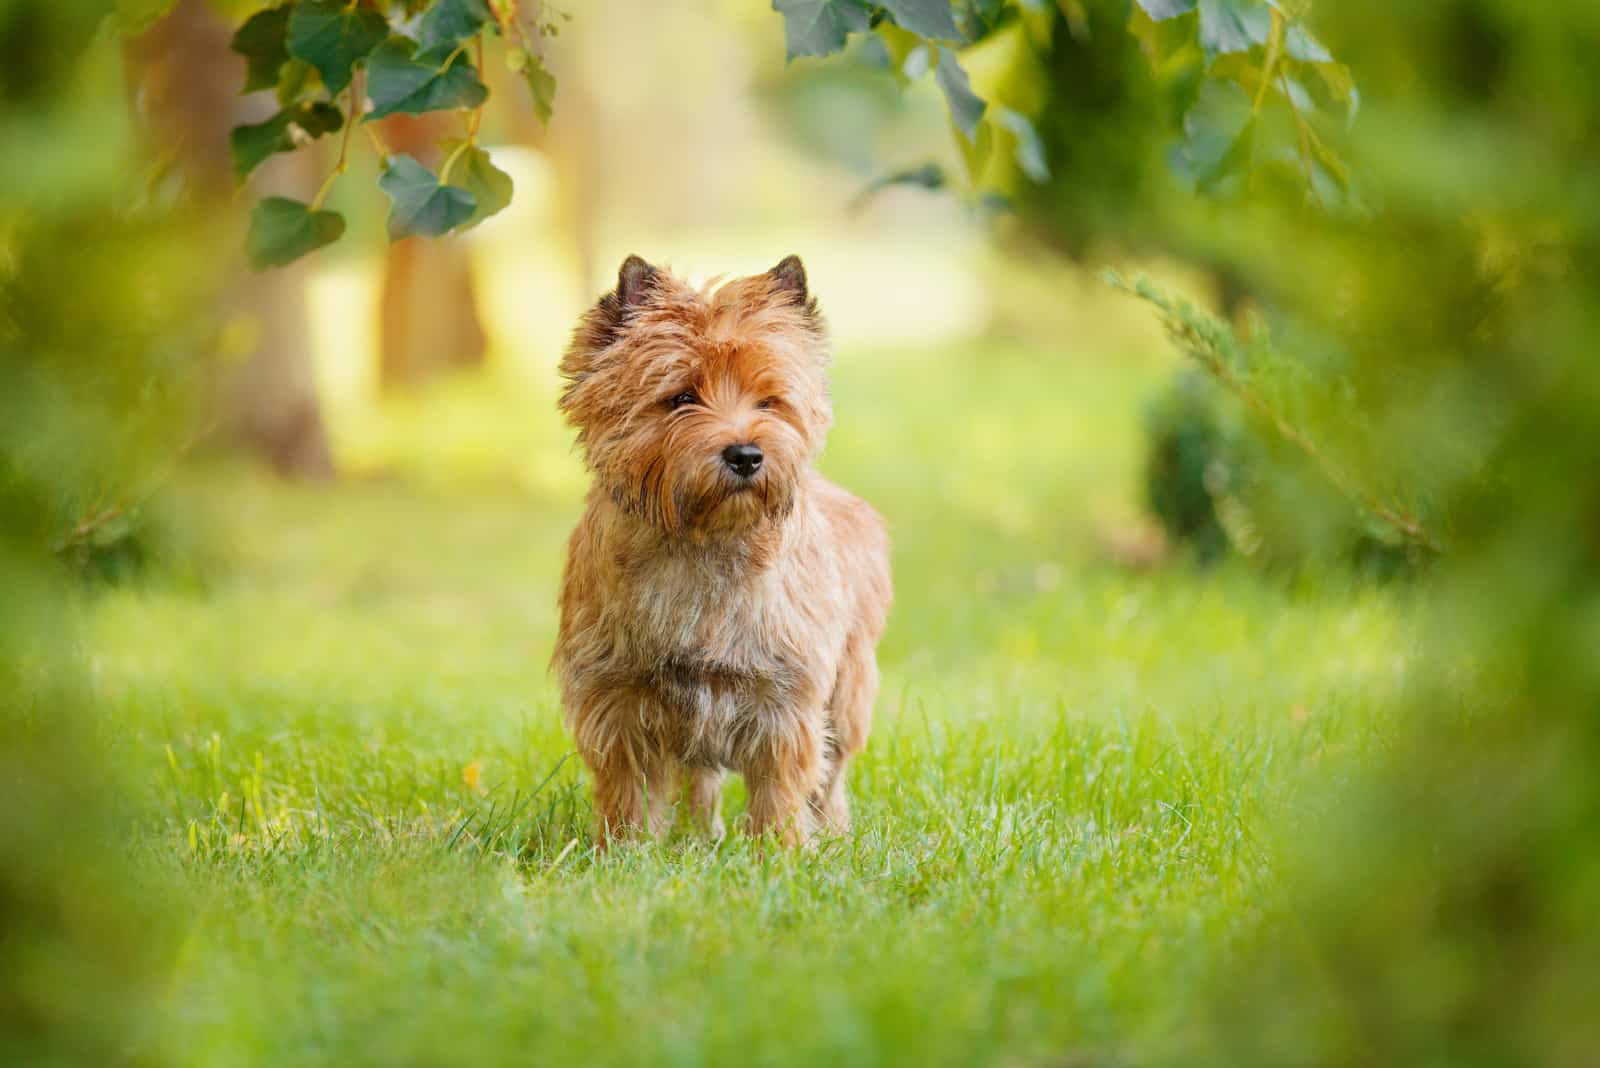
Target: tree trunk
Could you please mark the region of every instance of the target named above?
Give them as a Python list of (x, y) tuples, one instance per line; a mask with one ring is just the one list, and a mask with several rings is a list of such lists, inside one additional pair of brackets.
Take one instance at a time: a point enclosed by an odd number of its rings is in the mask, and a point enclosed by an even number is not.
[[(246, 327), (240, 334), (255, 339), (238, 367), (222, 376), (217, 401), (217, 424), (224, 437), (252, 448), (285, 476), (330, 478), (335, 470), (315, 388), (305, 289), (309, 270), (303, 263), (268, 274), (250, 274), (242, 258), (243, 229), (230, 227), (216, 237), (220, 266), (233, 280), (222, 316)], [(129, 47), (129, 68), (134, 97), (157, 145), (197, 199), (224, 206), (235, 194), (228, 142), (230, 129), (241, 121), (260, 121), (272, 112), (272, 101), (238, 95), (244, 76), (244, 60), (230, 50), (231, 27), (201, 0), (181, 0), (171, 14)], [(303, 150), (267, 162), (252, 181), (251, 196), (284, 195), (310, 200), (318, 182), (318, 153)]]
[[(482, 366), (486, 353), (486, 337), (480, 316), (468, 245), (460, 236), (430, 240), (413, 238), (391, 244), (387, 256), (381, 306), (379, 382), (384, 391), (408, 388), (449, 370)], [(447, 137), (460, 135), (459, 122), (452, 114), (432, 113), (420, 117), (396, 116), (384, 121), (384, 139), (398, 152), (408, 153), (426, 166), (434, 169), (442, 162), (439, 144)]]

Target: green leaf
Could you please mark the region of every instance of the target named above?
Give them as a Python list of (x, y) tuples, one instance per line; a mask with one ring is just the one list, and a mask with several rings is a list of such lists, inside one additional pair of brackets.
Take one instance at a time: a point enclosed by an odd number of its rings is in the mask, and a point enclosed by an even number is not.
[(912, 186), (932, 191), (943, 189), (947, 183), (947, 177), (942, 167), (936, 162), (928, 162), (917, 166), (888, 173), (877, 178), (866, 184), (852, 201), (852, 207), (859, 209), (882, 191), (895, 186)]
[(435, 176), (409, 155), (393, 156), (380, 179), (380, 186), (394, 201), (387, 228), (391, 239), (396, 240), (414, 236), (437, 237), (471, 220), (477, 212), (478, 204), (475, 195), (466, 189), (441, 184)]
[(291, 7), (283, 6), (264, 10), (251, 17), (238, 29), (231, 42), (232, 51), (246, 58), (248, 70), (243, 93), (275, 88), (278, 84), (281, 69), (289, 60), (287, 37)]
[(1285, 37), (1285, 50), (1295, 60), (1312, 63), (1328, 63), (1333, 61), (1333, 57), (1322, 44), (1318, 41), (1300, 24), (1292, 24), (1287, 30)]
[(428, 51), (413, 56), (415, 45), (406, 38), (397, 36), (391, 38), (370, 55), (367, 64), (367, 94), (374, 106), (365, 119), (372, 121), (397, 113), (416, 115), (431, 111), (479, 107), (487, 98), (488, 92), (465, 54), (456, 54), (442, 69)]
[(1258, 0), (1198, 0), (1200, 19), (1200, 40), (1209, 57), (1248, 51), (1252, 46), (1266, 43), (1271, 31), (1271, 12), (1267, 4)]
[(384, 17), (376, 11), (352, 5), (345, 0), (301, 0), (293, 6), (288, 25), (287, 44), (290, 57), (303, 60), (317, 69), (331, 95), (341, 92), (350, 84), (355, 66), (369, 55), (389, 36), (389, 26)]
[(437, 0), (423, 17), (418, 32), (424, 49), (448, 44), (452, 48), (461, 41), (477, 35), (491, 16), (485, 0)]
[(337, 106), (326, 102), (309, 102), (286, 108), (264, 123), (237, 127), (230, 134), (230, 148), (236, 177), (241, 183), (271, 155), (291, 151), (343, 127), (344, 116)]
[(954, 52), (946, 47), (939, 47), (935, 75), (936, 80), (946, 98), (952, 120), (970, 144), (975, 144), (978, 126), (986, 107), (985, 102), (972, 92), (966, 72), (962, 69)]
[(872, 182), (868, 188), (874, 191), (898, 185), (910, 185), (933, 191), (941, 190), (948, 183), (943, 169), (938, 163), (928, 162), (918, 166), (890, 173)]
[(345, 232), (345, 220), (337, 213), (326, 211), (314, 211), (304, 203), (286, 198), (274, 197), (260, 201), (253, 214), (247, 245), (249, 261), (256, 270), (285, 266), (312, 252), (336, 242)]
[(1360, 107), (1360, 95), (1348, 68), (1339, 63), (1322, 63), (1314, 65), (1325, 86), (1336, 102), (1345, 108), (1347, 121), (1353, 122)]
[(1153, 21), (1162, 21), (1180, 16), (1195, 10), (1196, 0), (1138, 0), (1138, 4)]
[(787, 60), (805, 56), (826, 56), (843, 50), (849, 33), (868, 30), (871, 22), (869, 5), (863, 0), (772, 0), (773, 9), (784, 16)]
[(949, 0), (879, 0), (897, 25), (923, 37), (939, 40), (955, 41), (962, 37), (954, 21)]
[(990, 114), (996, 124), (1010, 133), (1015, 140), (1014, 157), (1019, 167), (1028, 178), (1037, 183), (1047, 182), (1051, 176), (1044, 145), (1033, 123), (1024, 115), (1012, 109), (996, 106)]
[(544, 64), (541, 58), (520, 49), (513, 49), (508, 54), (508, 62), (512, 69), (521, 73), (528, 85), (534, 110), (543, 124), (547, 126), (552, 116), (557, 88), (557, 81)]
[(1204, 187), (1220, 175), (1228, 158), (1251, 120), (1253, 110), (1251, 98), (1242, 87), (1230, 80), (1207, 79), (1202, 85), (1197, 99), (1184, 118), (1185, 141), (1174, 160), (1175, 168), (1183, 178), (1196, 187)]
[(869, 39), (869, 44), (876, 42), (882, 48), (884, 61), (898, 83), (904, 87), (917, 80), (926, 72), (931, 63), (930, 52), (931, 46), (920, 37), (888, 21), (882, 21), (874, 29), (874, 36)]
[(448, 158), (455, 158), (455, 164), (450, 173), (460, 187), (471, 193), (477, 201), (477, 208), (472, 217), (462, 226), (463, 230), (471, 229), (505, 209), (512, 201), (514, 186), (512, 178), (494, 165), (488, 153), (477, 147), (462, 148), (463, 142), (453, 139), (442, 146)]
[(1317, 106), (1309, 91), (1298, 80), (1282, 75), (1279, 81), (1279, 91), (1285, 95), (1302, 114), (1309, 114), (1315, 111)]
[(276, 95), (280, 106), (286, 107), (292, 104), (309, 88), (315, 87), (318, 83), (315, 69), (309, 64), (297, 59), (290, 59), (281, 69), (276, 87)]

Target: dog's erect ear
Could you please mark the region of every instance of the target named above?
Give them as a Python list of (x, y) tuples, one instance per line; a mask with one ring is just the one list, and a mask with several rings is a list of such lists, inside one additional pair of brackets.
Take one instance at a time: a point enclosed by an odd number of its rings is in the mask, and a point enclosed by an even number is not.
[(637, 255), (630, 255), (624, 261), (619, 271), (617, 287), (615, 293), (621, 311), (643, 303), (657, 275), (656, 268)]
[(616, 288), (603, 296), (581, 320), (563, 363), (563, 371), (570, 377), (576, 377), (586, 371), (589, 357), (610, 345), (618, 336), (633, 311), (648, 300), (660, 276), (657, 269), (637, 255), (629, 255), (619, 270)]
[(619, 270), (616, 289), (602, 298), (595, 310), (595, 317), (611, 334), (615, 334), (631, 311), (647, 300), (658, 277), (657, 269), (637, 255), (630, 255), (624, 261)]
[(798, 306), (806, 306), (809, 300), (809, 296), (806, 272), (801, 259), (796, 255), (788, 255), (767, 273), (774, 295)]

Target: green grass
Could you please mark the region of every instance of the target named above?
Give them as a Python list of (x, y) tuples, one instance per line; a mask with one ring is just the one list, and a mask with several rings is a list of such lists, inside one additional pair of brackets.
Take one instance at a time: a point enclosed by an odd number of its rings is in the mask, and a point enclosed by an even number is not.
[(803, 855), (759, 855), (737, 838), (714, 848), (683, 838), (596, 854), (588, 847), (588, 805), (546, 669), (564, 538), (577, 513), (581, 480), (545, 397), (463, 382), (341, 432), (343, 449), (393, 473), (332, 487), (291, 487), (236, 468), (196, 472), (179, 481), (171, 504), (221, 548), (199, 584), (146, 583), (99, 596), (90, 612), (96, 688), (113, 714), (111, 744), (142, 793), (133, 815), (139, 851), (172, 869), (186, 919), (159, 1033), (172, 1063), (200, 1065), (501, 1064), (1032, 1064), (1178, 1062), (1200, 1036), (1219, 970), (1274, 901), (1276, 836), (1292, 832), (1299, 799), (1327, 767), (1382, 746), (1389, 727), (1376, 712), (1402, 683), (1408, 644), (1404, 607), (1393, 594), (1306, 579), (1286, 588), (1238, 569), (1123, 571), (1104, 559), (1101, 533), (1134, 517), (1140, 408), (1163, 369), (997, 345), (974, 352), (845, 354), (836, 371), (837, 424), (824, 467), (882, 509), (894, 530), (897, 603), (882, 648), (884, 686), (870, 748), (852, 770), (856, 832)]

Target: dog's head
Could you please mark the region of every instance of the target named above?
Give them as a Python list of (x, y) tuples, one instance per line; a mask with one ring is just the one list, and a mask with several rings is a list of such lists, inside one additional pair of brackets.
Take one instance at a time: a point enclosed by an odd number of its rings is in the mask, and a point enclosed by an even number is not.
[(831, 419), (826, 380), (827, 336), (798, 257), (788, 257), (770, 271), (699, 291), (633, 255), (622, 264), (616, 288), (583, 316), (560, 366), (567, 383), (558, 406), (576, 429), (587, 467), (619, 506), (672, 534), (729, 535), (748, 530), (763, 518), (781, 518), (792, 509), (797, 486), (820, 448)]

